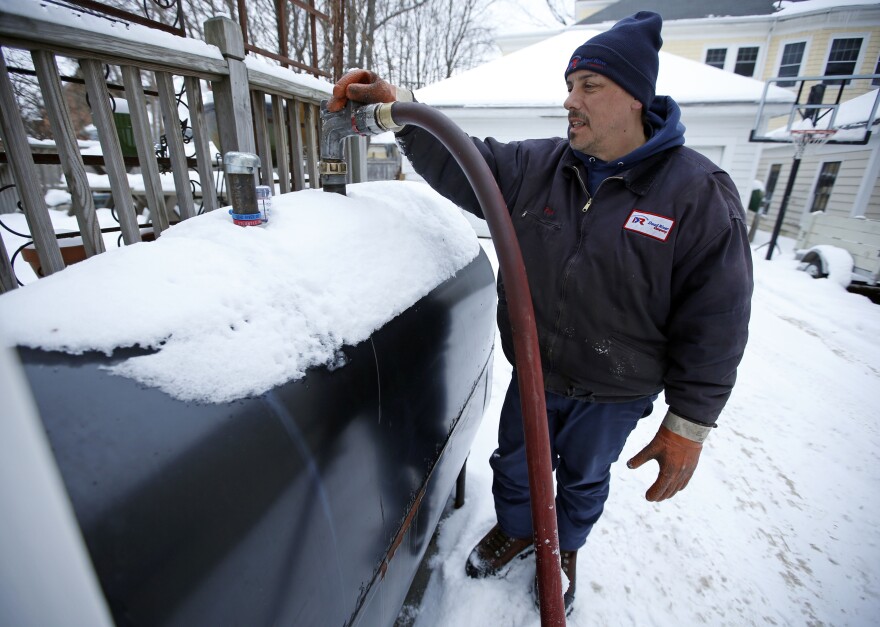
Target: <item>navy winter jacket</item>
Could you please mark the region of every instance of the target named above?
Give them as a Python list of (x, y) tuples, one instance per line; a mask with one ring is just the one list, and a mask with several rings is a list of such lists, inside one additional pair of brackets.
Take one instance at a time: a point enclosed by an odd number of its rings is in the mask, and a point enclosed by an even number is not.
[[(665, 388), (666, 400), (674, 413), (701, 424), (713, 425), (730, 395), (747, 339), (752, 283), (751, 257), (740, 199), (729, 176), (705, 157), (682, 145), (678, 106), (668, 97), (657, 97), (651, 108), (651, 119), (656, 128), (649, 142), (615, 164), (600, 163), (572, 150), (566, 139), (559, 138), (503, 143), (473, 139), (495, 177), (509, 209), (523, 255), (533, 301), (546, 390), (587, 401), (623, 402), (655, 394)], [(417, 172), (436, 190), (465, 209), (481, 217), (481, 209), (464, 174), (447, 150), (428, 132), (407, 126), (397, 136)], [(498, 322), (505, 354), (513, 364), (513, 345), (502, 276), (498, 278)]]

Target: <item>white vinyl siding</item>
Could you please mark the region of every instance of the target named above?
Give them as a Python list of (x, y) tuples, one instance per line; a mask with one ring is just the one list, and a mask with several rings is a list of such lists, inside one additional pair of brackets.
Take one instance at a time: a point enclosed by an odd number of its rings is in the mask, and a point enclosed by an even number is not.
[(874, 184), (873, 191), (864, 213), (866, 218), (880, 220), (880, 179), (877, 179)]

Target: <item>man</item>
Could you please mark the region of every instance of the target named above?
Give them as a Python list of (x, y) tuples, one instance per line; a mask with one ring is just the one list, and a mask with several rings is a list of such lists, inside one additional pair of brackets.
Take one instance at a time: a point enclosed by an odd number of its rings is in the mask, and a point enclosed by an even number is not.
[[(539, 338), (553, 463), (557, 481), (556, 505), (562, 568), (570, 582), (563, 599), (569, 612), (576, 592), (576, 555), (602, 511), (609, 491), (610, 469), (639, 419), (651, 413), (653, 401), (663, 389), (669, 409), (655, 438), (627, 464), (633, 469), (655, 458), (660, 472), (645, 498), (661, 502), (685, 488), (697, 465), (703, 443), (729, 397), (746, 342), (752, 284), (750, 253), (741, 202), (727, 173), (685, 146), (679, 106), (668, 96), (655, 96), (662, 21), (656, 13), (639, 11), (576, 49), (566, 69), (568, 137), (507, 143), (473, 140), (491, 169), (508, 206), (526, 266)], [(493, 576), (533, 544), (519, 389), (515, 373), (501, 411), (498, 448), (490, 458), (498, 524), (477, 544), (465, 565), (471, 577)], [(396, 136), (415, 168), (430, 185), (462, 207), (480, 216), (482, 212), (461, 170), (443, 146), (421, 128), (405, 127)], [(348, 99), (363, 102), (390, 102), (410, 95), (363, 70), (354, 70), (336, 84), (330, 108), (339, 110)], [(498, 277), (498, 321), (505, 355), (514, 362), (503, 279)]]

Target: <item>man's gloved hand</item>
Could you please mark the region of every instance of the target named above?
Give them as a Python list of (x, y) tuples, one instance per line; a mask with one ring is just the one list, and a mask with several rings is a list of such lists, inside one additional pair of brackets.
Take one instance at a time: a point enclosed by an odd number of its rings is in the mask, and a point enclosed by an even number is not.
[(360, 69), (352, 69), (345, 73), (333, 87), (333, 94), (327, 105), (327, 111), (332, 112), (337, 112), (344, 108), (349, 100), (366, 104), (387, 103), (398, 101), (412, 102), (412, 91), (397, 87), (389, 83), (371, 71)]
[(664, 426), (661, 426), (652, 441), (626, 464), (631, 469), (635, 469), (652, 459), (656, 459), (659, 465), (659, 474), (657, 479), (647, 492), (645, 497), (649, 501), (660, 501), (670, 498), (686, 487), (697, 466), (702, 447), (702, 442), (698, 442), (672, 432)]

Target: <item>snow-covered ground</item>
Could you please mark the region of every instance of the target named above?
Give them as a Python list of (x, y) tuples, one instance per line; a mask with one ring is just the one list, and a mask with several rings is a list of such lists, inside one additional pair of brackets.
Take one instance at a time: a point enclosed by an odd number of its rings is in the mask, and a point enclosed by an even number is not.
[[(783, 249), (768, 263), (763, 247), (754, 254), (756, 280), (750, 340), (734, 393), (703, 453), (701, 464), (687, 489), (670, 501), (652, 505), (642, 498), (657, 472), (654, 463), (629, 471), (623, 463), (651, 439), (664, 412), (662, 402), (635, 431), (613, 471), (612, 492), (606, 511), (580, 555), (578, 596), (569, 625), (875, 625), (880, 614), (880, 528), (877, 524), (880, 482), (878, 408), (880, 404), (880, 307), (828, 280), (815, 280), (795, 269), (791, 240), (780, 240)], [(466, 578), (463, 565), (469, 550), (494, 522), (488, 457), (494, 448), (498, 414), (511, 370), (498, 349), (496, 353), (492, 400), (470, 457), (467, 504), (441, 523), (432, 577), (420, 607), (403, 610), (416, 627), (510, 625), (539, 625), (532, 598), (533, 558), (517, 561), (503, 578), (476, 581)], [(52, 211), (58, 229), (75, 227), (74, 220)], [(375, 216), (363, 211), (347, 214), (349, 221), (375, 221)], [(209, 217), (195, 221), (212, 232), (218, 230), (218, 221)], [(279, 226), (286, 205), (280, 201), (270, 225)], [(23, 216), (4, 216), (5, 221), (23, 229)], [(480, 240), (494, 264), (496, 258), (490, 240)], [(313, 200), (325, 203), (338, 199), (320, 194)], [(291, 194), (290, 210), (300, 205), (292, 201), (307, 196)], [(24, 276), (29, 272), (19, 260), (15, 266)], [(111, 257), (123, 260), (126, 251), (116, 251)], [(271, 263), (260, 267), (298, 267)], [(73, 280), (76, 267), (64, 272)], [(8, 245), (15, 238), (4, 233)]]
[[(880, 620), (880, 528), (878, 521), (880, 426), (880, 307), (830, 281), (812, 279), (795, 268), (790, 241), (781, 240), (784, 251), (765, 262), (766, 247), (755, 252), (755, 290), (749, 342), (734, 393), (705, 447), (697, 472), (686, 490), (669, 501), (652, 505), (642, 496), (656, 476), (656, 463), (631, 471), (623, 464), (651, 439), (664, 412), (661, 401), (631, 436), (620, 460), (612, 469), (612, 492), (604, 514), (579, 555), (577, 597), (569, 626), (793, 625), (877, 625)], [(415, 627), (536, 626), (540, 623), (531, 592), (534, 573), (534, 557), (515, 562), (505, 577), (476, 581), (465, 577), (464, 564), (470, 549), (495, 522), (488, 457), (495, 447), (498, 415), (511, 371), (500, 350), (496, 351), (492, 400), (474, 444), (468, 466), (468, 500), (441, 525), (431, 579), (420, 607), (403, 609)], [(491, 241), (481, 240), (493, 260)]]
[[(651, 439), (663, 414), (662, 402), (634, 433), (613, 471), (612, 493), (605, 512), (580, 556), (577, 601), (568, 625), (876, 625), (880, 620), (880, 528), (877, 524), (880, 481), (878, 418), (880, 403), (880, 309), (865, 298), (847, 293), (833, 281), (814, 280), (797, 270), (788, 250), (767, 263), (761, 250), (755, 257), (756, 283), (750, 341), (730, 403), (705, 448), (701, 464), (686, 491), (667, 502), (652, 505), (642, 498), (657, 469), (653, 463), (631, 472), (623, 463)], [(511, 369), (497, 349), (492, 402), (476, 440), (469, 465), (467, 504), (443, 522), (431, 581), (420, 607), (407, 610), (417, 627), (446, 626), (539, 625), (532, 597), (533, 559), (517, 561), (503, 578), (475, 581), (464, 577), (464, 561), (472, 546), (494, 522), (488, 456), (494, 448), (497, 417)], [(58, 13), (53, 5), (0, 0), (0, 11)], [(85, 32), (114, 32), (123, 28), (80, 17)], [(218, 58), (220, 53), (205, 43), (187, 41), (187, 52)], [(491, 242), (482, 242), (494, 259)], [(813, 6), (833, 0), (798, 3)], [(788, 11), (796, 10), (794, 3), (783, 3)], [(146, 43), (161, 44), (157, 34)], [(725, 86), (737, 78), (725, 75)]]

